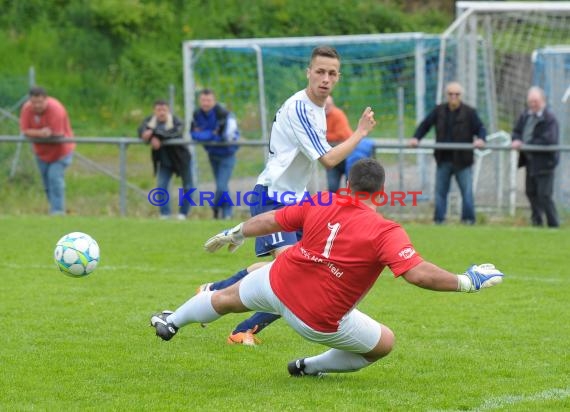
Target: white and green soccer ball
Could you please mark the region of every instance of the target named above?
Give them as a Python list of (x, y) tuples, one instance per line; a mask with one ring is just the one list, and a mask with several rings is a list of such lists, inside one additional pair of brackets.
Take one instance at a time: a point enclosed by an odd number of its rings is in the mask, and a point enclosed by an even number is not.
[(62, 237), (57, 243), (54, 252), (54, 260), (60, 271), (69, 276), (74, 277), (83, 277), (94, 271), (98, 264), (100, 259), (100, 251), (97, 242), (90, 236), (81, 232), (72, 232)]

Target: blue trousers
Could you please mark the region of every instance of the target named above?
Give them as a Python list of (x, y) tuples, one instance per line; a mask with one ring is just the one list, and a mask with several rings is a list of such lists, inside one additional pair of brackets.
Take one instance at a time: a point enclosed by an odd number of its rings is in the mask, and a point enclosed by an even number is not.
[[(172, 177), (175, 172), (172, 168), (160, 165), (157, 171), (157, 187), (168, 190), (169, 185)], [(182, 174), (181, 178), (183, 187), (185, 193), (192, 189), (191, 166), (189, 163), (186, 173)], [(164, 216), (169, 216), (171, 213), (170, 201), (160, 207), (160, 214)], [(183, 204), (179, 208), (179, 213), (187, 216), (190, 206), (188, 201), (184, 200)], [(173, 197), (171, 197), (172, 202)]]
[(434, 223), (443, 223), (446, 217), (448, 196), (451, 182), (451, 177), (454, 176), (460, 190), (462, 198), (462, 208), (461, 219), (462, 223), (475, 224), (475, 209), (472, 185), (472, 169), (470, 166), (459, 170), (454, 169), (452, 162), (443, 162), (437, 165), (436, 178)]
[(37, 162), (42, 179), (43, 186), (50, 206), (50, 214), (56, 215), (61, 214), (65, 214), (65, 182), (64, 175), (65, 169), (72, 163), (72, 154), (68, 154), (68, 155), (54, 162), (48, 163), (36, 157)]
[(236, 160), (235, 154), (220, 156), (208, 154), (210, 164), (215, 181), (216, 189), (214, 200), (214, 207), (213, 208), (215, 217), (224, 218), (232, 218), (232, 204), (225, 202), (219, 202), (224, 193), (229, 194), (229, 181), (232, 175)]

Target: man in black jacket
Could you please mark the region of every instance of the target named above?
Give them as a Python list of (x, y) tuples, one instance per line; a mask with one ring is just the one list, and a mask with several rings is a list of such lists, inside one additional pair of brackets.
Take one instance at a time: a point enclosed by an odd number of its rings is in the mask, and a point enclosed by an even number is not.
[[(151, 145), (152, 149), (151, 153), (154, 173), (157, 177), (157, 187), (167, 191), (173, 174), (180, 176), (182, 181), (184, 192), (187, 193), (192, 187), (190, 163), (190, 153), (186, 145), (162, 145), (165, 141), (173, 139), (181, 139), (183, 135), (183, 122), (171, 113), (168, 103), (164, 100), (157, 100), (154, 104), (153, 115), (149, 116), (143, 121), (138, 130), (139, 137)], [(155, 200), (160, 204), (160, 219), (166, 219), (170, 217), (171, 211), (168, 199), (163, 198)], [(183, 199), (179, 209), (178, 220), (185, 220), (190, 206), (187, 200)]]
[[(534, 226), (543, 226), (543, 215), (546, 215), (548, 227), (559, 227), (559, 222), (557, 212), (552, 198), (555, 168), (559, 160), (559, 152), (540, 152), (524, 151), (519, 154), (519, 167), (526, 166), (526, 184), (525, 191), (531, 206), (531, 221)], [(559, 127), (558, 122), (553, 113), (546, 108), (546, 100), (543, 89), (537, 87), (530, 87), (527, 96), (527, 109), (520, 115), (514, 126), (512, 134), (512, 147), (519, 150), (524, 144), (535, 145), (557, 145), (559, 141)]]
[[(419, 124), (410, 142), (410, 146), (417, 147), (420, 141), (434, 125), (435, 127), (436, 143), (470, 143), (476, 148), (481, 148), (485, 145), (486, 130), (475, 109), (463, 103), (461, 99), (463, 92), (462, 86), (455, 81), (446, 85), (447, 102), (436, 106), (428, 116)], [(461, 222), (467, 224), (475, 224), (475, 207), (472, 188), (472, 167), (474, 155), (472, 150), (435, 150), (434, 154), (437, 165), (436, 177), (434, 222), (439, 225), (445, 221), (447, 209), (447, 199), (451, 182), (451, 178), (454, 174), (462, 196), (462, 207)]]

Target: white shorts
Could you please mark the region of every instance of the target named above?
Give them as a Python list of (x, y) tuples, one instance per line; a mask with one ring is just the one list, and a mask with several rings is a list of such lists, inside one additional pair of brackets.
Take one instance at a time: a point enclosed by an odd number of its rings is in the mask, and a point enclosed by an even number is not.
[(362, 354), (370, 352), (379, 342), (381, 335), (381, 325), (370, 317), (356, 309), (344, 316), (339, 325), (338, 331), (330, 333), (319, 332), (307, 325), (287, 308), (274, 293), (270, 285), (269, 272), (273, 262), (254, 271), (243, 278), (239, 287), (240, 298), (243, 304), (252, 311), (266, 312), (281, 315), (290, 326), (299, 334), (307, 340), (341, 350)]

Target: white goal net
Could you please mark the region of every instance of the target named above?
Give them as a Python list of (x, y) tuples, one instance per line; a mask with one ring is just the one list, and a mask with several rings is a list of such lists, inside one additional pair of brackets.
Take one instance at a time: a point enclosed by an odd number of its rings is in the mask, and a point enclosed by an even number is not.
[[(501, 131), (511, 132), (513, 123), (526, 105), (526, 94), (530, 86), (537, 85), (545, 90), (550, 108), (554, 111), (560, 123), (560, 144), (570, 144), (570, 101), (564, 99), (564, 95), (570, 86), (570, 2), (519, 2), (457, 1), (457, 19), (442, 36), (439, 64), (439, 73), (437, 93), (438, 101), (442, 101), (445, 84), (453, 80), (459, 81), (465, 88), (465, 101), (477, 108), (490, 133)], [(557, 201), (570, 208), (570, 155), (562, 152), (555, 189)], [(478, 184), (478, 197), (486, 192), (496, 193), (497, 179), (485, 176), (485, 171), (495, 172), (483, 167)], [(524, 205), (526, 201), (522, 192), (524, 187), (519, 174), (517, 203)], [(485, 162), (489, 164), (499, 163), (504, 156), (494, 151)], [(513, 186), (511, 182), (503, 182), (504, 198), (510, 197)], [(505, 173), (502, 179), (508, 179), (509, 173)]]

